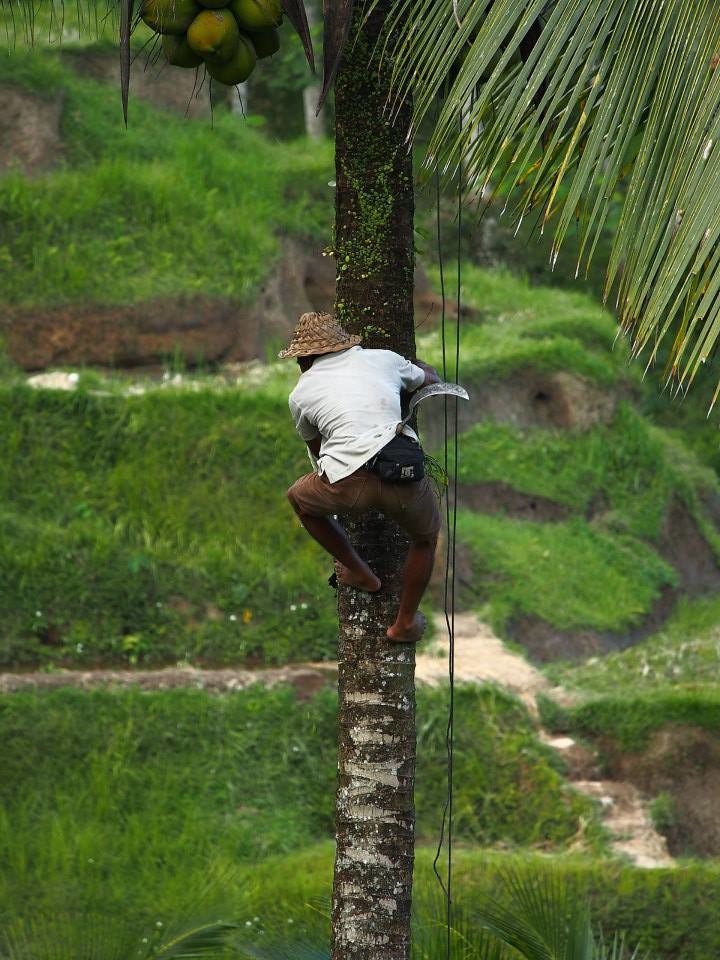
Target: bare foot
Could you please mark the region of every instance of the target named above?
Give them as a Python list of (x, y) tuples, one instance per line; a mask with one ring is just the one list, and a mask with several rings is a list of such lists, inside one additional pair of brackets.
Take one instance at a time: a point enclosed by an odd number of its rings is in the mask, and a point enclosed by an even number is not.
[(395, 623), (387, 630), (387, 637), (392, 641), (398, 643), (415, 643), (420, 640), (424, 632), (426, 625), (426, 619), (422, 613), (416, 612), (412, 624), (408, 627), (402, 627)]
[(374, 593), (379, 591), (381, 587), (381, 581), (372, 571), (368, 565), (364, 564), (365, 569), (362, 571), (352, 571), (346, 566), (336, 561), (336, 569), (338, 581), (353, 588), (367, 592)]

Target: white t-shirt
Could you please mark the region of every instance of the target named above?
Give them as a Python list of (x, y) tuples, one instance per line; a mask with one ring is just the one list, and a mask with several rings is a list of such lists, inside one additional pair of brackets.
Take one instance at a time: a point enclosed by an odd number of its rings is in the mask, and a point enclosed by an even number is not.
[[(348, 349), (319, 357), (301, 376), (289, 399), (289, 405), (299, 434), (305, 442), (321, 436), (318, 473), (325, 473), (332, 484), (354, 472), (391, 440), (401, 419), (400, 393), (402, 389), (412, 392), (424, 384), (424, 371), (401, 356), (389, 350), (369, 349), (355, 346)], [(406, 426), (403, 432), (417, 440), (416, 434)]]

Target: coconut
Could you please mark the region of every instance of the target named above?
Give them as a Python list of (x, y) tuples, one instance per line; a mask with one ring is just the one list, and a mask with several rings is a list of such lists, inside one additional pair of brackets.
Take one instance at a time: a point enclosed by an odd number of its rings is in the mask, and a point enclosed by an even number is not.
[(278, 52), (280, 48), (280, 39), (278, 30), (274, 27), (266, 30), (253, 32), (248, 35), (254, 47), (258, 59), (269, 57)]
[(237, 23), (229, 9), (211, 10), (207, 9), (199, 13), (192, 22), (187, 31), (187, 38), (190, 48), (208, 62), (226, 62), (232, 59), (237, 52), (240, 35)]
[(198, 0), (202, 7), (213, 9), (218, 9), (223, 8), (228, 6), (228, 0)]
[(172, 65), (188, 68), (198, 67), (203, 61), (201, 57), (190, 48), (186, 36), (165, 35), (162, 41), (162, 49), (167, 61)]
[(152, 29), (162, 34), (169, 35), (183, 35), (202, 8), (193, 0), (142, 0), (140, 15), (143, 21)]
[(232, 86), (243, 82), (249, 77), (256, 63), (256, 56), (252, 43), (241, 33), (237, 52), (230, 61), (220, 63), (208, 60), (206, 64), (207, 71), (213, 79), (227, 85)]
[(233, 0), (230, 6), (241, 28), (250, 31), (258, 31), (279, 26), (282, 21), (283, 12), (280, 0)]

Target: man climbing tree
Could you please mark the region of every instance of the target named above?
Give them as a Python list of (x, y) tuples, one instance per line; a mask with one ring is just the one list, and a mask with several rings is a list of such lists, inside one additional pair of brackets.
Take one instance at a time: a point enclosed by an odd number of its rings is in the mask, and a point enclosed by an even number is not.
[(358, 335), (350, 336), (328, 315), (304, 313), (290, 345), (278, 355), (282, 358), (297, 357), (302, 376), (289, 401), (299, 435), (304, 439), (317, 470), (300, 478), (288, 491), (288, 497), (305, 528), (337, 562), (337, 581), (356, 589), (372, 593), (381, 591), (381, 581), (353, 547), (334, 515), (341, 514), (359, 518), (371, 508), (396, 521), (412, 540), (405, 562), (399, 607), (393, 623), (388, 625), (387, 638), (395, 642), (415, 642), (421, 638), (426, 623), (417, 608), (429, 581), (440, 524), (437, 497), (424, 473), (423, 454), (414, 430), (401, 423), (401, 391), (411, 392), (440, 381), (435, 369), (417, 360), (413, 363), (389, 350), (363, 350)]

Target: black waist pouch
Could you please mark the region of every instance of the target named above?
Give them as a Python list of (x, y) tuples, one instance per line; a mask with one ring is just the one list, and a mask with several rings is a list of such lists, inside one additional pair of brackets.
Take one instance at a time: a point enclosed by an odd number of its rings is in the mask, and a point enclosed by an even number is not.
[(387, 444), (372, 458), (367, 462), (366, 467), (385, 481), (402, 482), (414, 482), (423, 479), (425, 475), (423, 451), (419, 443), (407, 435), (401, 434), (396, 436)]

